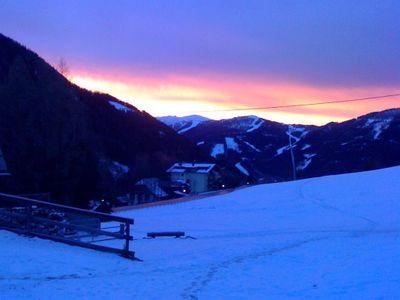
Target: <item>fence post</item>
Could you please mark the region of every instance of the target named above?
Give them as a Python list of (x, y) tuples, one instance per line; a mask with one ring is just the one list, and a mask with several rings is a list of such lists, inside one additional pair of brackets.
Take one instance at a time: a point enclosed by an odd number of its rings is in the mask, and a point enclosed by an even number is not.
[(129, 256), (129, 247), (130, 231), (130, 227), (129, 223), (125, 222), (127, 223), (123, 223), (125, 224), (125, 243), (124, 254), (127, 256)]

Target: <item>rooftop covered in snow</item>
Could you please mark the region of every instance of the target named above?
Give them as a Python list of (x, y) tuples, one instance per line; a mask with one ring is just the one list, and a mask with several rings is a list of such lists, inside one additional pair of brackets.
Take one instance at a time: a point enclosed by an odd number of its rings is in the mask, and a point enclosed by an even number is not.
[(183, 173), (187, 172), (192, 173), (209, 173), (215, 166), (215, 164), (207, 163), (175, 163), (174, 165), (170, 167), (167, 171), (169, 173)]
[(144, 186), (154, 195), (160, 198), (168, 196), (168, 195), (163, 189), (160, 184), (160, 180), (157, 178), (145, 178), (143, 179), (142, 179), (135, 184), (137, 186)]

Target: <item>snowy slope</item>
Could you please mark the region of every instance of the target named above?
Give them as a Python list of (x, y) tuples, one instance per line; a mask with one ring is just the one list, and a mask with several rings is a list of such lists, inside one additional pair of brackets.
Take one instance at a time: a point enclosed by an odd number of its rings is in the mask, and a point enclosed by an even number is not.
[(181, 117), (173, 116), (169, 116), (157, 117), (158, 121), (159, 120), (167, 125), (172, 125), (178, 122), (185, 121), (192, 121), (201, 122), (209, 120), (208, 118), (198, 115), (192, 115), (188, 116)]
[(121, 103), (114, 101), (111, 100), (107, 102), (109, 103), (109, 104), (116, 109), (120, 111), (127, 112), (135, 112), (134, 110), (127, 106)]
[[(210, 121), (199, 124), (182, 134), (196, 144), (201, 142), (198, 147), (210, 154), (216, 144), (227, 143), (226, 137), (234, 140), (240, 152), (228, 147), (223, 155), (217, 156), (218, 160), (233, 167), (239, 160), (253, 178), (261, 183), (267, 182), (286, 181), (292, 179), (292, 154), (297, 172), (297, 178), (306, 178), (376, 169), (400, 165), (400, 109), (392, 109), (368, 114), (354, 119), (339, 123), (330, 123), (323, 126), (298, 125), (289, 125), (270, 121), (253, 116), (240, 117), (216, 121)], [(311, 158), (312, 153), (316, 155)]]
[(207, 118), (199, 115), (191, 115), (189, 116), (180, 117), (174, 116), (169, 116), (157, 117), (158, 120), (169, 126), (173, 129), (180, 134), (184, 133), (194, 128), (200, 124), (204, 122), (211, 120)]
[[(135, 218), (133, 247), (137, 254), (145, 262), (133, 262), (111, 255), (37, 239), (27, 239), (0, 230), (0, 288), (2, 299), (231, 299), (400, 299), (400, 197), (400, 167), (377, 171), (317, 178), (285, 183), (256, 186), (239, 190), (233, 193), (180, 204), (123, 212), (122, 215)], [(181, 230), (198, 239), (142, 239), (147, 231)]]

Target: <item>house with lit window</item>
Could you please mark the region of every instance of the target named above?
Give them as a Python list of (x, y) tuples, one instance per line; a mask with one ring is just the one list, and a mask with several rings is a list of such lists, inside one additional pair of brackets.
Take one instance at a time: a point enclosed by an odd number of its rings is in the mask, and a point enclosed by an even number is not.
[(211, 183), (215, 181), (215, 179), (218, 175), (218, 173), (214, 172), (216, 168), (216, 165), (211, 163), (176, 163), (167, 170), (170, 176), (171, 183), (178, 183), (187, 184), (190, 188), (191, 193), (199, 193), (206, 192), (210, 190)]

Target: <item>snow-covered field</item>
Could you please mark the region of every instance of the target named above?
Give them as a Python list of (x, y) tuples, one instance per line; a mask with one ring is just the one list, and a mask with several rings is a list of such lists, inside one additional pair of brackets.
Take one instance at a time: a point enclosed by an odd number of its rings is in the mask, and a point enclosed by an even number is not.
[[(233, 193), (179, 204), (125, 212), (120, 215), (136, 218), (133, 230), (136, 239), (131, 247), (144, 262), (129, 261), (112, 254), (103, 253), (34, 238), (25, 238), (0, 230), (0, 299), (229, 299), (400, 299), (400, 166), (378, 171), (310, 179), (293, 182), (258, 186), (242, 189)], [(147, 231), (182, 230), (197, 239), (142, 239)]]

